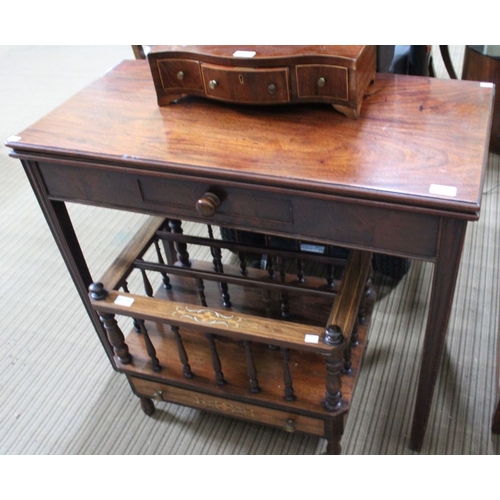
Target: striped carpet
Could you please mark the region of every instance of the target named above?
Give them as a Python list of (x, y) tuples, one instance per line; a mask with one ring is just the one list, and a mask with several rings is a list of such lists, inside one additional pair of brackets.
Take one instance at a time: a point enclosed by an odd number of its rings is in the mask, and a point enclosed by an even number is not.
[[(2, 139), (0, 149), (0, 307), (3, 326), (0, 337), (0, 455), (143, 455), (147, 454), (184, 455), (206, 454), (231, 455), (321, 454), (326, 442), (315, 438), (245, 423), (174, 405), (163, 404), (152, 418), (144, 416), (124, 377), (113, 372), (79, 300), (19, 163), (9, 157), (3, 140), (17, 133), (124, 58), (134, 57), (129, 46), (85, 47), (0, 46), (0, 131)], [(422, 455), (491, 455), (500, 452), (500, 439), (489, 432), (495, 396), (495, 359), (498, 309), (500, 156), (490, 154), (480, 222), (469, 225), (449, 331)], [(433, 265), (414, 261), (409, 274), (394, 288), (381, 276), (374, 277), (378, 295), (365, 362), (342, 443), (345, 455), (409, 455), (408, 442)], [(94, 277), (101, 274), (121, 246), (140, 225), (143, 216), (73, 205), (70, 211)], [(464, 47), (451, 46), (458, 74)], [(441, 61), (436, 55), (437, 75), (444, 78)], [(122, 229), (114, 235), (109, 232), (115, 226)]]

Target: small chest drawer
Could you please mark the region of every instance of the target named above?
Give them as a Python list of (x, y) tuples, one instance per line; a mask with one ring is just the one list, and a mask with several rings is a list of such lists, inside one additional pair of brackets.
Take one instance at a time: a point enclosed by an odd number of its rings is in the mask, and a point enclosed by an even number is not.
[(325, 424), (323, 419), (305, 416), (289, 411), (278, 410), (222, 397), (202, 393), (192, 389), (185, 389), (134, 377), (129, 375), (128, 379), (134, 391), (138, 395), (165, 402), (169, 402), (227, 416), (281, 428), (289, 432), (304, 432), (318, 436), (325, 436)]
[(342, 99), (347, 101), (349, 97), (348, 90), (348, 70), (344, 67), (328, 65), (298, 65), (296, 69), (298, 96), (301, 98), (320, 97)]
[(158, 66), (160, 76), (163, 88), (182, 91), (183, 90), (203, 90), (203, 84), (199, 64), (197, 61), (181, 59), (166, 59), (159, 61)]
[(288, 68), (255, 69), (243, 68), (232, 68), (202, 64), (201, 69), (204, 82), (206, 96), (232, 102), (257, 103), (284, 103), (290, 100), (288, 81)]

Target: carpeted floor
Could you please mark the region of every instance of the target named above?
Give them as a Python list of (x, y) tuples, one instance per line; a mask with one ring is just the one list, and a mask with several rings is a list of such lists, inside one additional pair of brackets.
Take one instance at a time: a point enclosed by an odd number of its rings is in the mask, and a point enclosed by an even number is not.
[[(159, 454), (172, 455), (207, 454), (319, 454), (326, 446), (323, 440), (232, 420), (165, 403), (150, 419), (143, 414), (124, 377), (113, 372), (81, 304), (18, 161), (9, 158), (3, 143), (11, 135), (16, 134), (125, 58), (134, 58), (130, 46), (1, 46), (0, 57), (0, 305), (3, 328), (0, 335), (0, 455), (74, 454), (127, 455)], [(499, 232), (500, 156), (490, 154), (480, 221), (469, 225), (447, 341), (422, 454), (489, 455), (500, 452), (500, 438), (489, 433), (495, 396), (495, 364), (499, 295)], [(380, 275), (374, 280), (378, 295), (365, 362), (342, 443), (344, 455), (388, 455), (411, 454), (408, 443), (432, 271), (431, 263), (414, 262), (409, 273), (395, 288)], [(99, 276), (118, 249), (140, 225), (142, 216), (74, 205), (69, 207), (93, 274)], [(457, 73), (461, 74), (462, 46), (451, 46)], [(436, 55), (437, 77), (444, 77), (442, 63)], [(120, 233), (109, 233), (113, 227), (122, 227)]]

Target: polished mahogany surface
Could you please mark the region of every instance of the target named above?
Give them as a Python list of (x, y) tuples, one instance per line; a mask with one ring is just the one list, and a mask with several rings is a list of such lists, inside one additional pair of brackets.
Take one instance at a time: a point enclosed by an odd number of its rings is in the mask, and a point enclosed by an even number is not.
[(299, 105), (266, 109), (217, 103), (201, 98), (189, 98), (168, 107), (158, 107), (148, 64), (144, 61), (125, 61), (53, 112), (20, 134), (20, 138), (10, 138), (7, 144), (17, 152), (55, 153), (59, 157), (92, 158), (121, 166), (145, 167), (165, 171), (210, 175), (218, 178), (334, 195), (348, 195), (356, 199), (393, 202), (417, 209), (451, 210), (472, 219), (477, 217), (481, 195), (485, 145), (489, 139), (489, 115), (492, 104), (492, 88), (480, 88), (480, 83), (379, 74), (364, 101), (360, 120), (350, 120), (322, 105)]

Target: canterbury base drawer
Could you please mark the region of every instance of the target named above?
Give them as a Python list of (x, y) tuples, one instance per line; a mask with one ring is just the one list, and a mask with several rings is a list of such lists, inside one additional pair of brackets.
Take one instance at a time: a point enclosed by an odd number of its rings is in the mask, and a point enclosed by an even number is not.
[(303, 432), (320, 436), (324, 436), (324, 421), (288, 412), (281, 411), (210, 395), (146, 380), (128, 376), (129, 381), (136, 394), (160, 401), (169, 402), (223, 415), (281, 428), (289, 432)]

